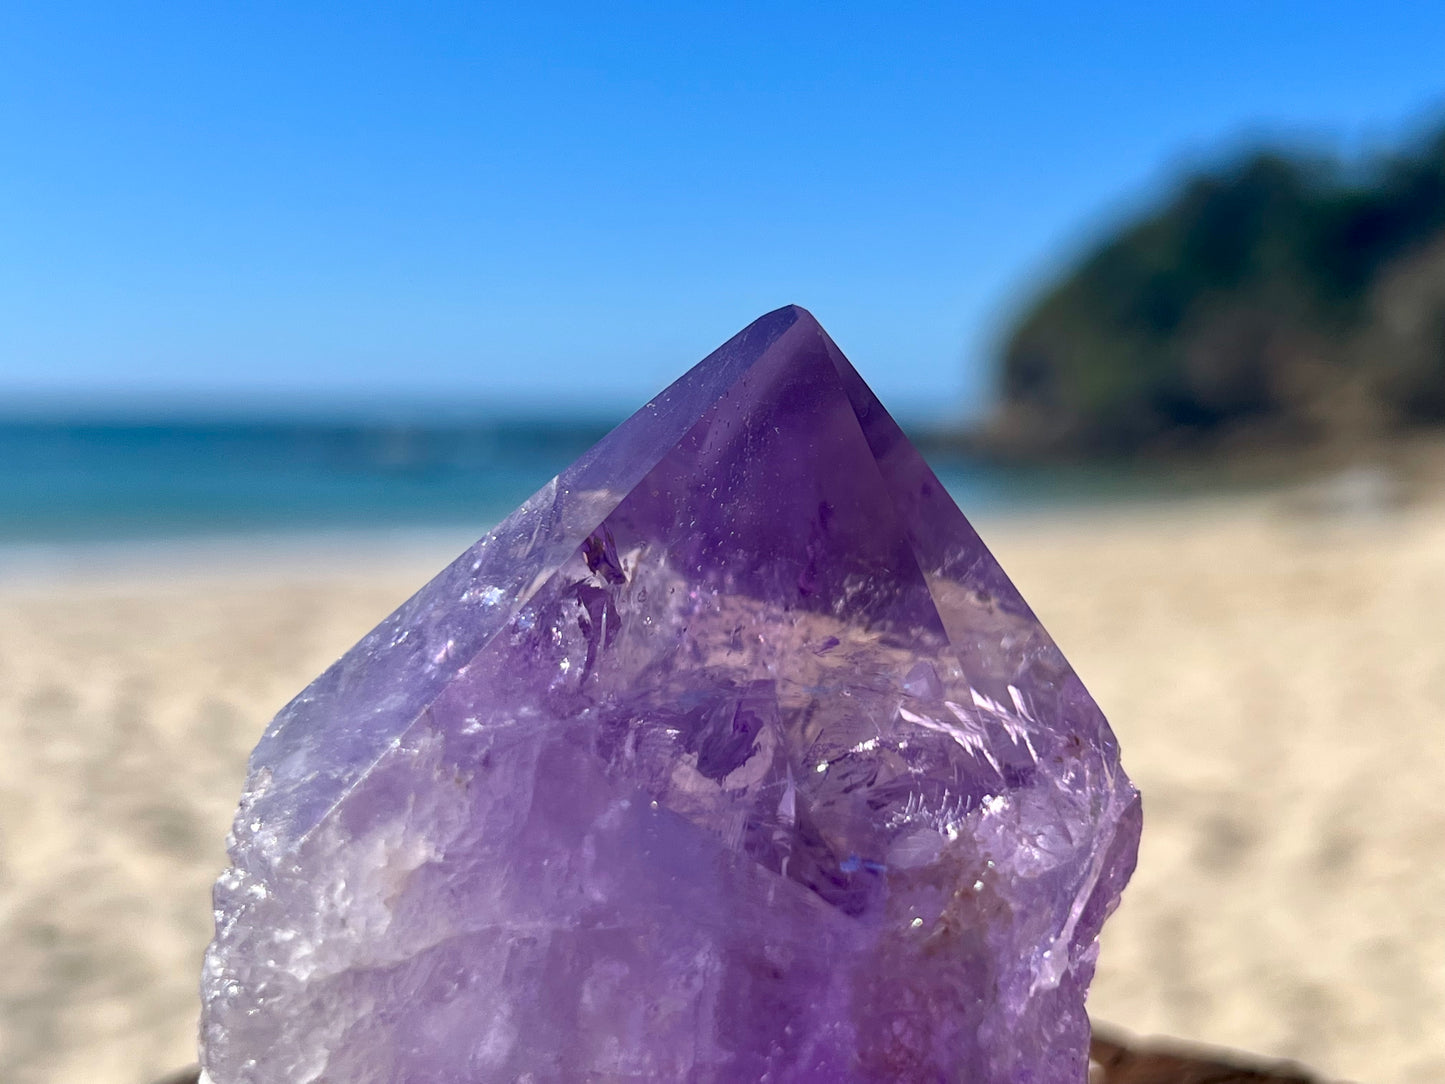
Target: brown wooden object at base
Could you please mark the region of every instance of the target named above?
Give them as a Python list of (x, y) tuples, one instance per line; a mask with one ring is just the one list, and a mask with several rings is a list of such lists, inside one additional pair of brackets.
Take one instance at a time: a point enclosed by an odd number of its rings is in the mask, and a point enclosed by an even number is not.
[(1165, 1041), (1138, 1042), (1108, 1028), (1095, 1025), (1091, 1047), (1091, 1058), (1098, 1068), (1090, 1084), (1326, 1084), (1322, 1080), (1296, 1065), (1288, 1063), (1270, 1063), (1229, 1052)]
[(176, 1071), (157, 1081), (153, 1084), (198, 1084), (200, 1071), (198, 1066), (192, 1066), (182, 1070)]

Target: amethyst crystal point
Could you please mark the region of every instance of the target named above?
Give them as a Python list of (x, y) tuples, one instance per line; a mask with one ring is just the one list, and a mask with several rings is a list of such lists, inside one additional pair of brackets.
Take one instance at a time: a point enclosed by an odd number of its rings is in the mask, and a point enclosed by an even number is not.
[(666, 390), (458, 559), (282, 711), (257, 746), (216, 899), (217, 932), (204, 969), (203, 1059), (214, 1084), (289, 1082), (856, 1081), (1083, 1082), (1088, 1031), (1083, 1005), (1100, 928), (1134, 866), (1140, 807), (1107, 724), (1059, 652), (911, 444), (811, 315), (789, 307), (761, 318)]

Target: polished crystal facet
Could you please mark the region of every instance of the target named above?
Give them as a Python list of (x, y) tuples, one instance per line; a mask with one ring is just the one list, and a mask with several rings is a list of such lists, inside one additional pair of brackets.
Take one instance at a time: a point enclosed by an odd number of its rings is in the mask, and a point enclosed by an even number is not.
[(693, 1082), (953, 1081), (1081, 1084), (1089, 1030), (1083, 1007), (1100, 929), (1135, 864), (1140, 808), (1106, 721), (1043, 629), (912, 445), (812, 316), (792, 306), (763, 316), (650, 402), (428, 584), (282, 711), (256, 748), (216, 903), (217, 931), (204, 970), (203, 1060), (214, 1084), (686, 1081)]

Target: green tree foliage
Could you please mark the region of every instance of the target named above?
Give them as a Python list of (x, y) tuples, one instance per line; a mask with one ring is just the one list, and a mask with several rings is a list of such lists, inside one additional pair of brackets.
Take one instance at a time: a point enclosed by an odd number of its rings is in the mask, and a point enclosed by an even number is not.
[(1019, 448), (1127, 451), (1171, 440), (1217, 436), (1250, 424), (1301, 437), (1326, 435), (1363, 416), (1392, 425), (1445, 421), (1445, 136), (1444, 132), (1403, 152), (1354, 166), (1263, 150), (1220, 170), (1187, 178), (1164, 206), (1148, 211), (1097, 246), (1027, 309), (1007, 342), (1003, 357), (1000, 435)]

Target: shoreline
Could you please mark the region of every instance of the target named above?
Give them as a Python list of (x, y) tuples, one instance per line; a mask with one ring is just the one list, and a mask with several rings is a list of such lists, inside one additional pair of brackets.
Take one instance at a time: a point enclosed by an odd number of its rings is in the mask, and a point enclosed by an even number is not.
[(110, 579), (140, 582), (179, 578), (191, 580), (215, 576), (252, 579), (277, 575), (347, 575), (378, 567), (437, 561), (435, 571), (477, 540), (489, 527), (356, 528), (352, 529), (236, 532), (194, 536), (170, 535), (148, 538), (0, 542), (0, 589), (27, 584), (38, 586)]
[[(149, 584), (204, 580), (339, 579), (412, 567), (421, 571), (418, 587), (495, 526), (495, 519), (470, 524), (249, 530), (112, 539), (70, 538), (0, 542), (0, 591), (91, 583)], [(1432, 515), (1436, 508), (1445, 508), (1445, 483), (1437, 491), (1406, 490), (1391, 477), (1365, 467), (1313, 478), (1297, 486), (1232, 491), (1208, 488), (1147, 496), (1127, 495), (1099, 501), (1023, 502), (1011, 507), (994, 506), (966, 515), (992, 549), (992, 539), (1052, 531), (1056, 526), (1142, 528), (1166, 522), (1201, 519), (1225, 520), (1262, 517), (1302, 527), (1338, 531)]]
[[(474, 543), (504, 517), (498, 516), (404, 526), (391, 524), (278, 527), (269, 525), (225, 530), (168, 530), (118, 536), (0, 537), (0, 587), (26, 579), (49, 581), (69, 577), (142, 576), (154, 571), (191, 576), (208, 574), (222, 567), (251, 574), (272, 571), (277, 565), (311, 570), (332, 564), (345, 569), (416, 559), (433, 560), (450, 549), (449, 560)], [(970, 508), (965, 494), (955, 495), (966, 516), (976, 525), (1009, 527), (1064, 518), (1087, 520), (1177, 514), (1291, 500), (1320, 486), (1329, 487), (1337, 475), (1312, 475), (1296, 487), (1265, 484), (1232, 485), (1228, 478), (1190, 479), (1171, 487), (1165, 475), (1142, 482), (1131, 479), (1116, 487), (1046, 496), (1030, 491), (1010, 502), (988, 497)]]

